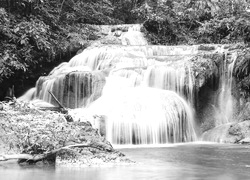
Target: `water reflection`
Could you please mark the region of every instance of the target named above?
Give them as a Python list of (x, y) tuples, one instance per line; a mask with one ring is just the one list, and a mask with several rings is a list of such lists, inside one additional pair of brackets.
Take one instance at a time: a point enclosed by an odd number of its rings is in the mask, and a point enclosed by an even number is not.
[(65, 168), (43, 167), (36, 166), (30, 167), (22, 167), (9, 163), (0, 163), (0, 169), (1, 179), (16, 180), (46, 180), (50, 179), (63, 180), (80, 179), (95, 180), (102, 179), (100, 180), (135, 179), (152, 179), (150, 180), (159, 179), (193, 179), (211, 179), (220, 180), (243, 179), (250, 179), (250, 175), (249, 171), (250, 167), (249, 150), (250, 147), (246, 146), (233, 145), (217, 144), (185, 144), (166, 147), (122, 149), (120, 150), (132, 159), (139, 163), (135, 165), (125, 165), (101, 167), (73, 168)]

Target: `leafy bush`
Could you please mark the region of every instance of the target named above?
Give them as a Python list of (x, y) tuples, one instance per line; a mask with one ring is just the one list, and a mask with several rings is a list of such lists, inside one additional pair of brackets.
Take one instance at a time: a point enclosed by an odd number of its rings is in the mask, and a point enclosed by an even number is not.
[[(0, 15), (2, 20), (1, 24), (1, 28), (0, 35), (1, 39), (0, 46), (2, 50), (0, 53), (0, 66), (2, 72), (0, 76), (0, 83), (14, 75), (18, 72), (25, 72), (25, 73), (29, 70), (31, 70), (30, 67), (34, 68), (34, 65), (38, 64), (40, 60), (44, 60), (48, 56), (54, 53), (51, 47), (51, 43), (49, 42), (50, 32), (50, 28), (38, 19), (26, 20), (19, 21), (21, 22), (16, 21), (15, 17), (8, 14), (6, 12), (4, 9), (0, 9)], [(38, 57), (42, 55), (45, 57)]]

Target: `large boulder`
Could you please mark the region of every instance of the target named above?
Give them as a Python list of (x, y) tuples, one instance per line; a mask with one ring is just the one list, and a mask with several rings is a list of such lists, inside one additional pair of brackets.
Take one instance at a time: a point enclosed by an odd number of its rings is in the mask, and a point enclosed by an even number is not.
[(202, 140), (209, 141), (227, 143), (249, 143), (250, 133), (250, 120), (246, 120), (248, 121), (245, 121), (237, 123), (230, 123), (219, 126), (207, 131), (203, 133), (202, 138)]

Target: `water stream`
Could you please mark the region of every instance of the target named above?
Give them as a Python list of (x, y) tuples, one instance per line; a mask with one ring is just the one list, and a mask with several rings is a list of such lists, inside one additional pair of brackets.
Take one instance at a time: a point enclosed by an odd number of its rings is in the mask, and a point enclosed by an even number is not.
[(227, 57), (227, 53), (225, 51), (225, 62), (223, 62), (223, 63), (220, 80), (220, 91), (218, 99), (219, 104), (218, 106), (217, 117), (216, 126), (217, 126), (228, 123), (232, 121), (234, 111), (233, 102), (232, 90), (233, 76), (233, 70), (237, 57), (237, 53), (234, 53), (230, 56), (232, 57)]
[(32, 166), (21, 166), (0, 162), (0, 168), (1, 180), (46, 180), (50, 179), (57, 180), (79, 179), (98, 180), (112, 180), (125, 179), (129, 180), (142, 179), (150, 179), (157, 180), (161, 179), (178, 180), (182, 179), (189, 180), (198, 180), (202, 179), (207, 180), (225, 180), (246, 179), (250, 179), (249, 169), (250, 167), (250, 159), (246, 158), (249, 154), (249, 146), (230, 145), (222, 144), (192, 144), (187, 143), (183, 144), (178, 144), (165, 147), (137, 148), (119, 149), (129, 157), (137, 161), (138, 163), (134, 165), (124, 165), (101, 167), (72, 168), (55, 168), (50, 166), (46, 167)]

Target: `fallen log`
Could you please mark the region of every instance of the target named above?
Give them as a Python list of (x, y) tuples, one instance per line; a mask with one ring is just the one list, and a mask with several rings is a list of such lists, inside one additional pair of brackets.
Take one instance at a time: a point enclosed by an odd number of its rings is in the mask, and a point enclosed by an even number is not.
[[(55, 154), (60, 151), (63, 150), (69, 150), (71, 148), (77, 147), (81, 148), (88, 147), (94, 148), (102, 150), (111, 150), (108, 148), (109, 149), (105, 149), (108, 147), (103, 147), (104, 145), (104, 143), (96, 143), (97, 142), (93, 143), (77, 144), (65, 146), (61, 148), (53, 150), (52, 151), (41, 154), (37, 154), (33, 155), (29, 154), (18, 154), (6, 155), (0, 154), (0, 161), (6, 161), (16, 159), (20, 159), (28, 161), (37, 162), (47, 158), (48, 157)], [(105, 146), (107, 146), (106, 144)]]
[(57, 112), (61, 112), (63, 110), (59, 107), (39, 107), (39, 110), (45, 111), (48, 110)]
[(66, 114), (64, 116), (68, 123), (69, 122), (73, 122), (73, 118), (68, 114), (68, 111), (60, 102), (51, 91), (48, 91), (49, 93), (57, 103), (57, 104), (60, 106), (56, 108), (59, 108), (55, 110), (58, 111), (63, 114)]
[(48, 91), (49, 93), (53, 98), (59, 106), (61, 108), (65, 110), (67, 109), (59, 102), (59, 101), (51, 91)]

